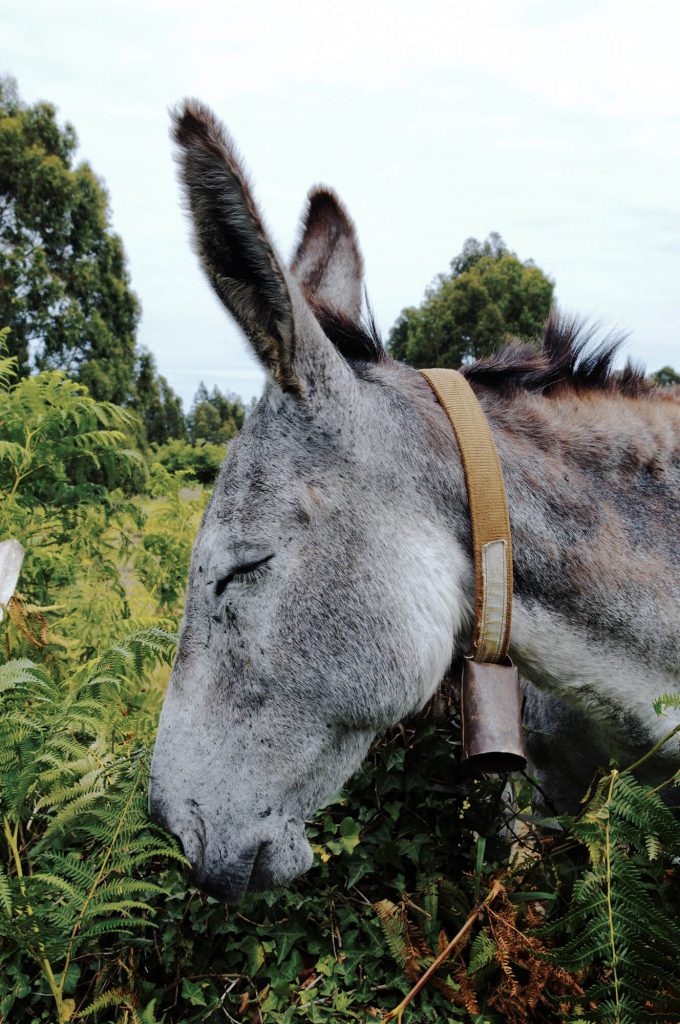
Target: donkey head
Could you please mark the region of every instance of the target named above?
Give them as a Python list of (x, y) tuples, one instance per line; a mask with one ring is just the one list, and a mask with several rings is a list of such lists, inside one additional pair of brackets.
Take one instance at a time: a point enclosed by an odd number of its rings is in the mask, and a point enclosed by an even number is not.
[[(362, 262), (351, 221), (331, 191), (317, 188), (309, 197), (293, 262), (286, 269), (267, 234), (230, 137), (207, 109), (191, 101), (174, 118), (180, 173), (193, 224), (196, 249), (213, 288), (245, 333), (269, 377), (264, 394), (237, 439), (231, 443), (194, 546), (178, 650), (161, 718), (153, 760), (150, 803), (153, 815), (180, 838), (198, 884), (235, 903), (249, 890), (275, 886), (310, 868), (312, 857), (303, 822), (336, 792), (361, 761), (374, 734), (425, 704), (447, 669), (467, 607), (462, 594), (471, 590), (471, 567), (455, 540), (423, 434), (404, 391), (412, 374), (384, 356), (374, 366), (350, 357), (361, 309)], [(345, 334), (345, 356), (330, 339)]]

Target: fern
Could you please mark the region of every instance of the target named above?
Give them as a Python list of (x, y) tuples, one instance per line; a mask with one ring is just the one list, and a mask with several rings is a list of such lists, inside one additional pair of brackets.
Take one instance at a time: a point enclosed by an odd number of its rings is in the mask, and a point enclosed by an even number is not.
[(574, 884), (570, 910), (544, 928), (544, 936), (571, 936), (561, 942), (552, 956), (560, 966), (572, 972), (595, 967), (598, 976), (587, 992), (595, 1007), (589, 1016), (599, 1024), (637, 1024), (680, 1017), (680, 926), (674, 913), (668, 911), (659, 895), (668, 885), (668, 874), (680, 852), (680, 826), (673, 813), (653, 791), (639, 784), (630, 772), (613, 771), (601, 780), (581, 816), (564, 820), (571, 834), (589, 850), (590, 866)]
[[(18, 951), (35, 962), (49, 986), (60, 1016), (63, 1011), (65, 984), (73, 958), (96, 955), (105, 936), (117, 935), (128, 947), (153, 926), (153, 900), (166, 891), (149, 877), (148, 865), (159, 858), (184, 863), (173, 840), (148, 821), (146, 810), (147, 751), (116, 724), (116, 704), (122, 727), (125, 693), (160, 661), (168, 662), (173, 650), (173, 637), (161, 630), (145, 629), (78, 669), (67, 684), (53, 680), (44, 669), (23, 659), (0, 667), (0, 749), (4, 750), (0, 780), (0, 810), (3, 825), (5, 866), (0, 878), (0, 927), (4, 958)], [(68, 836), (68, 851), (60, 848)]]
[(405, 936), (405, 928), (401, 908), (388, 899), (383, 899), (374, 904), (386, 942), (392, 956), (398, 964), (405, 967), (408, 957), (408, 948)]
[(657, 714), (662, 714), (668, 710), (680, 710), (680, 692), (670, 692), (661, 695), (654, 703), (654, 707)]
[(483, 929), (478, 932), (471, 945), (468, 969), (468, 974), (472, 975), (488, 964), (494, 961), (497, 954), (497, 947), (490, 937), (487, 930)]

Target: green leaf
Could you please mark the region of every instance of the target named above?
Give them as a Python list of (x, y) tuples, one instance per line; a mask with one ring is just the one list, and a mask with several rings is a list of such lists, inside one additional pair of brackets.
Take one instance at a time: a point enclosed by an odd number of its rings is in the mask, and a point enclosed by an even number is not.
[(360, 830), (359, 823), (354, 819), (350, 817), (344, 817), (340, 823), (339, 831), (340, 839), (340, 843), (343, 850), (351, 854), (360, 842)]
[(247, 957), (248, 965), (248, 971), (251, 977), (255, 975), (265, 962), (265, 950), (263, 944), (255, 935), (250, 935), (243, 947)]
[(185, 978), (182, 981), (181, 991), (182, 997), (188, 1001), (191, 1005), (195, 1006), (206, 1007), (207, 1003), (201, 986), (197, 983)]

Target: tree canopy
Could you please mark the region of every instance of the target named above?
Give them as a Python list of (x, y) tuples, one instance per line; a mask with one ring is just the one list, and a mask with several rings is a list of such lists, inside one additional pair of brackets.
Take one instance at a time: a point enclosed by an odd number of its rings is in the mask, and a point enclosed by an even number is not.
[(149, 442), (162, 444), (171, 438), (184, 438), (186, 434), (186, 420), (183, 412), (181, 399), (173, 390), (164, 376), (158, 373), (153, 355), (145, 350), (141, 350), (135, 367), (134, 390), (136, 397), (135, 407), (145, 426), (146, 437)]
[(140, 309), (131, 288), (121, 239), (111, 230), (108, 198), (103, 186), (87, 163), (73, 164), (78, 137), (70, 124), (59, 127), (54, 106), (41, 101), (29, 107), (20, 100), (14, 80), (0, 79), (0, 324), (10, 327), (9, 346), (23, 373), (31, 369), (60, 369), (87, 385), (95, 399), (125, 403), (130, 400), (135, 362), (135, 339)]
[(404, 309), (390, 332), (388, 344), (393, 356), (418, 368), (430, 366), (457, 366), (466, 360), (488, 354), (502, 344), (508, 336), (516, 335), (531, 338), (539, 334), (548, 315), (553, 299), (554, 282), (530, 260), (523, 261), (507, 247), (500, 235), (493, 233), (482, 243), (472, 237), (466, 241), (461, 253), (452, 260), (449, 273), (439, 275), (428, 289), (421, 305)]
[(668, 365), (661, 368), (652, 375), (652, 378), (657, 385), (661, 387), (665, 387), (680, 384), (680, 374), (669, 365)]
[(21, 374), (55, 368), (86, 385), (92, 398), (134, 407), (142, 419), (147, 440), (159, 443), (187, 434), (180, 400), (164, 377), (158, 374), (153, 356), (137, 347), (136, 336), (141, 306), (131, 288), (122, 241), (111, 229), (108, 197), (104, 187), (87, 163), (73, 164), (78, 139), (71, 124), (59, 125), (53, 105), (43, 102), (29, 106), (21, 101), (14, 80), (0, 77), (0, 326), (11, 329), (6, 342)]
[(216, 444), (224, 444), (237, 433), (245, 421), (246, 411), (244, 404), (238, 396), (231, 394), (223, 394), (216, 386), (210, 393), (202, 381), (195, 396), (191, 410), (187, 418), (187, 425), (191, 440), (195, 442), (200, 440)]

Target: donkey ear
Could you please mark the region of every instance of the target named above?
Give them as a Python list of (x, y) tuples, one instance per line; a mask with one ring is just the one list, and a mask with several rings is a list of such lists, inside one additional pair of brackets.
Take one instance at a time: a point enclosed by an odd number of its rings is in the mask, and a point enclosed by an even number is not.
[(362, 303), (363, 261), (358, 244), (354, 224), (335, 193), (323, 186), (311, 190), (301, 220), (299, 242), (292, 260), (291, 267), (311, 305), (327, 306), (353, 320), (360, 316)]
[(223, 126), (207, 107), (195, 100), (189, 100), (173, 114), (173, 137), (179, 148), (177, 159), (182, 183), (193, 222), (195, 247), (214, 290), (242, 327), (260, 360), (284, 389), (299, 393), (301, 387), (293, 368), (295, 357), (295, 329), (292, 299), (283, 270), (263, 225), (234, 143)]

